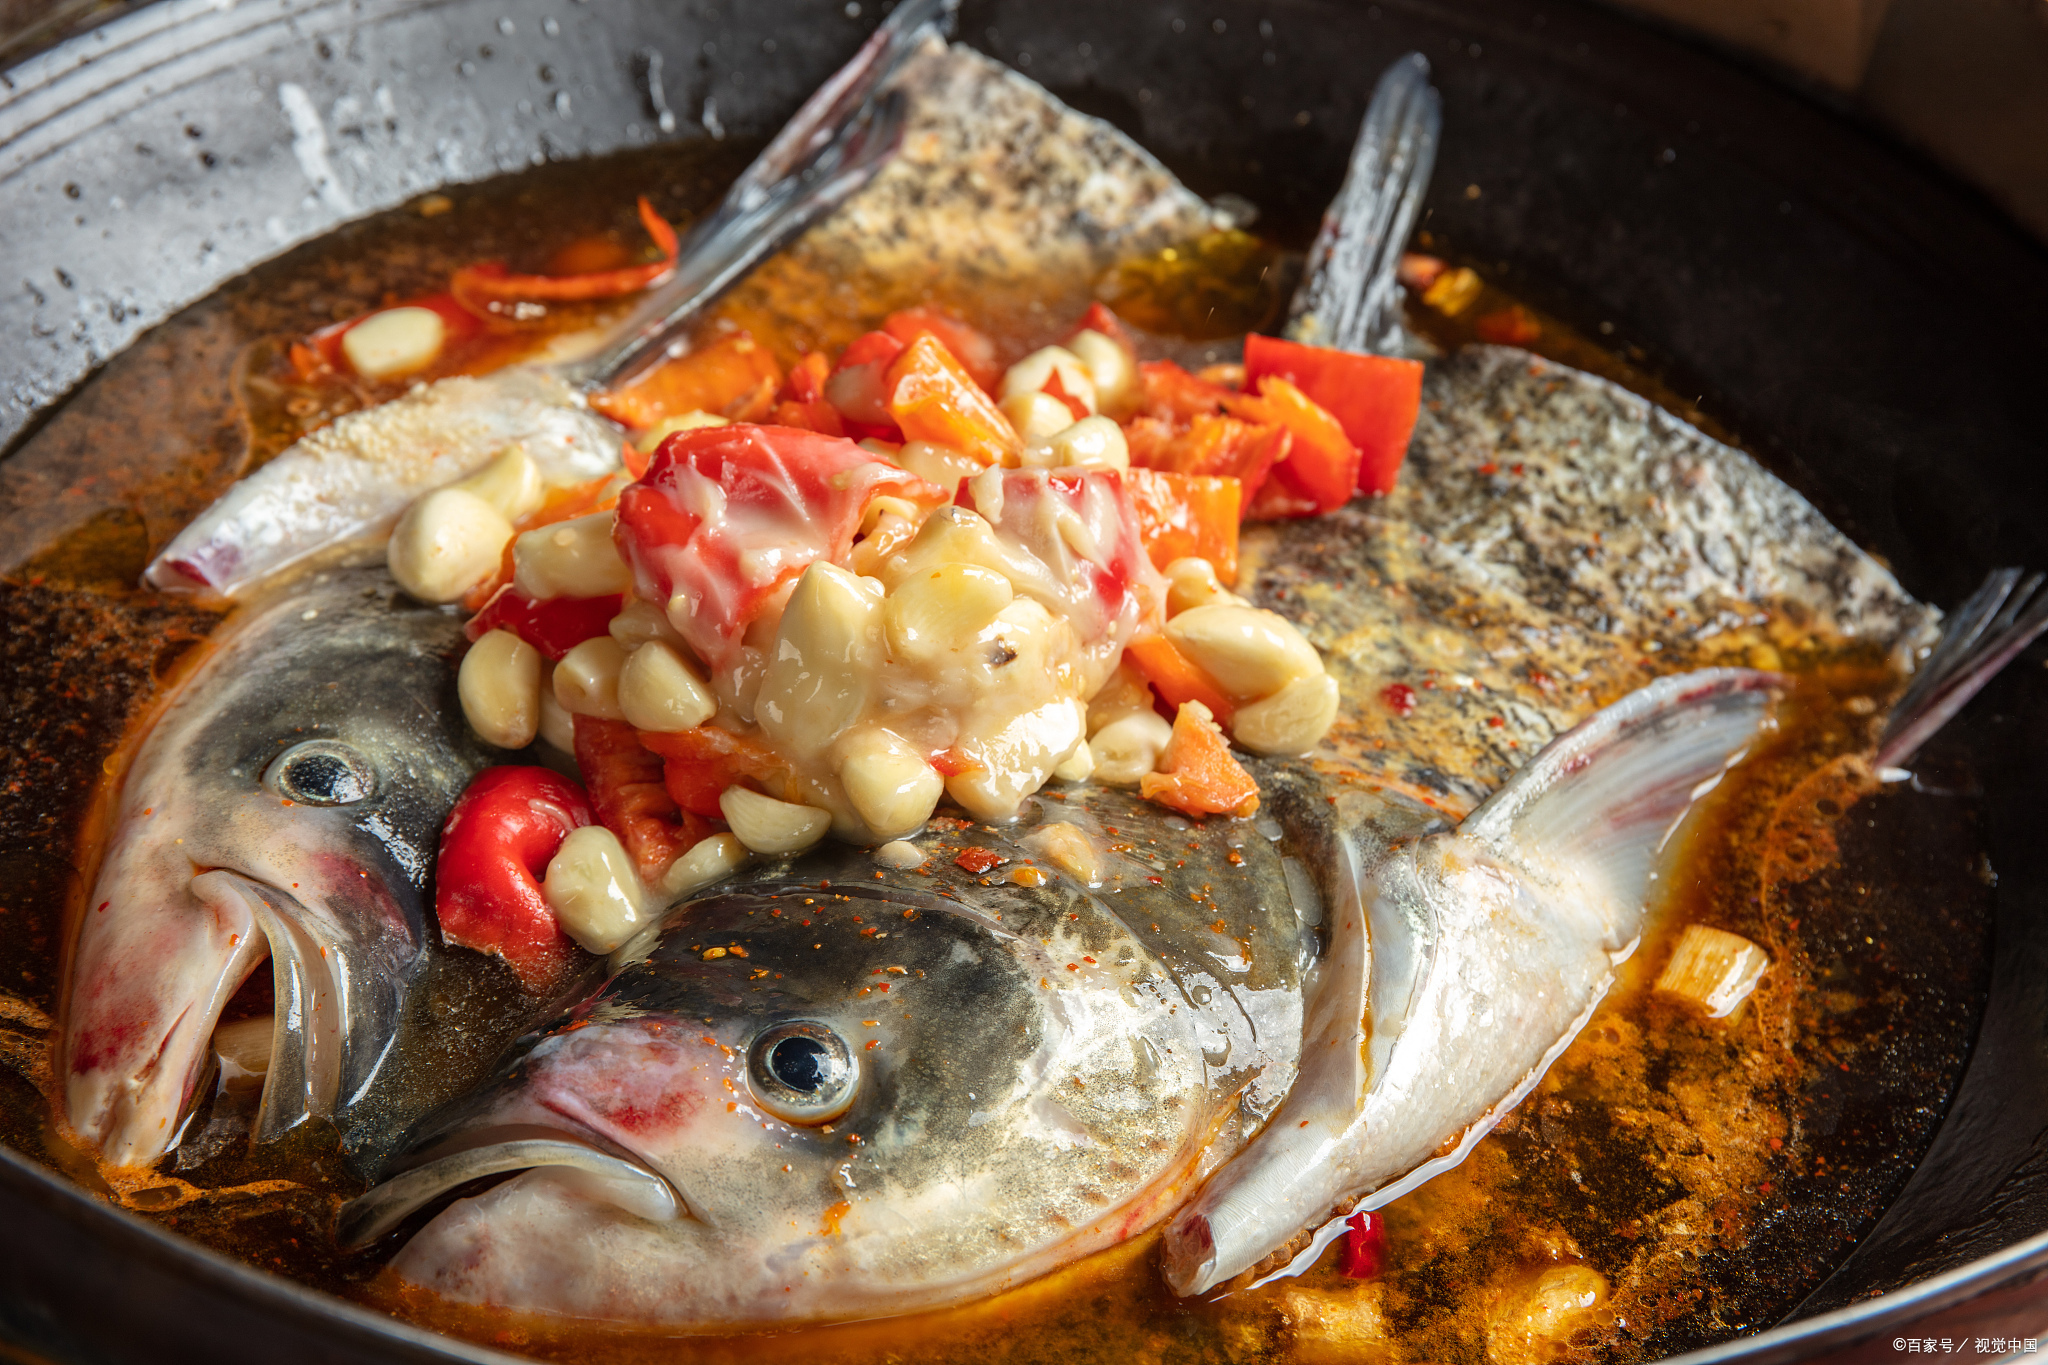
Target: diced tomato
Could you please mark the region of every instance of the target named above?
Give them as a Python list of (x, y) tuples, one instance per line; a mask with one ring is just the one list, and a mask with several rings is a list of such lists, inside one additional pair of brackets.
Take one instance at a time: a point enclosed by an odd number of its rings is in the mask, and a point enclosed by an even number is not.
[[(873, 497), (886, 493), (935, 507), (947, 494), (846, 440), (790, 428), (742, 424), (680, 432), (662, 443), (642, 480), (624, 490), (619, 503), (615, 537), (643, 599), (668, 606), (671, 620), (713, 671), (728, 671), (738, 659), (743, 634), (781, 587), (818, 559), (839, 561), (849, 549)], [(675, 600), (679, 596), (688, 606), (679, 620)]]
[(1242, 507), (1242, 486), (1236, 478), (1189, 475), (1135, 467), (1124, 474), (1142, 539), (1155, 566), (1163, 570), (1175, 560), (1193, 555), (1208, 560), (1224, 583), (1236, 581), (1238, 530)]
[(1268, 483), (1272, 470), (1291, 455), (1292, 435), (1280, 425), (1257, 425), (1227, 416), (1203, 414), (1184, 427), (1171, 427), (1166, 418), (1142, 416), (1132, 420), (1125, 432), (1134, 465), (1176, 473), (1236, 479), (1240, 485), (1246, 513)]
[(719, 796), (728, 788), (747, 779), (763, 784), (786, 773), (788, 765), (773, 751), (746, 738), (710, 724), (675, 733), (641, 732), (641, 744), (664, 759), (663, 779), (666, 790), (683, 811), (711, 820), (722, 819)]
[(463, 305), (482, 315), (516, 318), (518, 304), (597, 300), (634, 292), (664, 281), (674, 270), (680, 242), (672, 226), (657, 213), (644, 195), (637, 203), (641, 223), (663, 255), (658, 261), (615, 269), (569, 275), (533, 275), (509, 273), (499, 261), (457, 270), (451, 280), (451, 292)]
[(440, 840), (435, 870), (436, 914), (444, 943), (503, 957), (529, 992), (542, 993), (559, 986), (585, 956), (562, 930), (541, 889), (547, 866), (570, 831), (593, 823), (593, 812), (583, 789), (546, 768), (498, 765), (483, 770), (472, 780), (447, 817)]
[(1360, 455), (1337, 419), (1285, 378), (1270, 374), (1257, 379), (1258, 394), (1233, 394), (1225, 400), (1226, 409), (1246, 421), (1284, 427), (1291, 437), (1288, 460), (1274, 467), (1268, 481), (1253, 498), (1247, 514), (1256, 519), (1326, 513), (1342, 507), (1356, 492)]
[(628, 723), (580, 715), (574, 717), (576, 761), (588, 785), (591, 803), (598, 821), (618, 837), (645, 881), (657, 884), (675, 858), (718, 828), (696, 814), (683, 812), (663, 785), (663, 759), (642, 745), (638, 732)]
[(1346, 1219), (1346, 1230), (1341, 1239), (1338, 1263), (1339, 1273), (1354, 1279), (1374, 1279), (1383, 1271), (1387, 1257), (1387, 1241), (1384, 1219), (1375, 1213), (1359, 1212)]
[(782, 370), (770, 350), (742, 331), (715, 343), (666, 361), (624, 388), (591, 396), (591, 407), (632, 430), (643, 431), (665, 418), (701, 411), (741, 422), (759, 421), (770, 412), (783, 382)]
[(882, 330), (908, 346), (922, 335), (930, 335), (955, 357), (984, 391), (994, 394), (1001, 382), (1003, 373), (994, 342), (978, 329), (947, 312), (926, 305), (892, 313), (885, 319)]
[(607, 633), (609, 623), (621, 611), (623, 596), (616, 594), (587, 598), (529, 599), (508, 583), (464, 626), (468, 637), (473, 642), (492, 629), (504, 629), (518, 636), (550, 659), (558, 661), (579, 643)]
[[(1105, 639), (1124, 641), (1163, 607), (1163, 587), (1147, 554), (1123, 471), (1111, 469), (989, 469), (961, 481), (955, 501), (986, 516), (1001, 541), (1044, 566), (1043, 576), (1023, 589), (1054, 600), (1085, 646)], [(1078, 527), (1080, 534), (1071, 536), (1064, 528)]]
[(341, 347), (343, 338), (348, 331), (380, 313), (401, 307), (425, 308), (439, 315), (444, 325), (443, 354), (474, 336), (484, 326), (479, 318), (461, 305), (453, 294), (444, 292), (405, 300), (372, 310), (316, 331), (303, 343), (294, 343), (290, 355), (295, 370), (302, 381), (317, 379), (320, 366), (342, 373), (352, 370)]
[(1219, 726), (1199, 702), (1180, 705), (1170, 739), (1157, 764), (1157, 770), (1140, 779), (1140, 794), (1147, 799), (1190, 815), (1229, 814), (1247, 818), (1259, 809), (1259, 791), (1256, 783), (1234, 758)]
[(1134, 637), (1126, 647), (1126, 658), (1137, 665), (1161, 702), (1177, 714), (1179, 707), (1188, 702), (1200, 702), (1214, 716), (1227, 724), (1235, 709), (1221, 686), (1203, 670), (1179, 651), (1163, 634), (1149, 631)]
[(912, 342), (888, 369), (884, 382), (889, 409), (906, 440), (928, 440), (974, 456), (992, 465), (1016, 458), (1023, 445), (1006, 417), (950, 351), (933, 336), (925, 333)]
[(1256, 335), (1246, 338), (1245, 357), (1249, 384), (1269, 374), (1284, 377), (1336, 418), (1360, 453), (1358, 489), (1371, 495), (1391, 493), (1419, 411), (1423, 369), (1419, 362), (1390, 357), (1355, 354)]

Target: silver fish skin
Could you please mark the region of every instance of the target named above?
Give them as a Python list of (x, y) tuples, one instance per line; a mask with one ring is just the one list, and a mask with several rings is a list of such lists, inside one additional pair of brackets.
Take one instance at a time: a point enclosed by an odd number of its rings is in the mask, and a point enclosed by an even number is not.
[[(1077, 786), (1038, 800), (1016, 827), (926, 832), (922, 870), (883, 869), (864, 850), (830, 849), (760, 869), (677, 911), (659, 939), (558, 1026), (516, 1048), (497, 1082), (422, 1126), (413, 1165), (343, 1212), (344, 1238), (374, 1242), (419, 1205), (488, 1171), (531, 1164), (519, 1177), (444, 1208), (396, 1253), (391, 1274), (456, 1302), (701, 1330), (885, 1316), (983, 1297), (1154, 1226), (1214, 1163), (1237, 1149), (1287, 1091), (1301, 1034), (1300, 982), (1315, 953), (1315, 899), (1290, 896), (1284, 851), (1248, 820), (1190, 825), (1119, 792)], [(749, 1070), (773, 1030), (797, 1020), (832, 1030), (860, 1070), (850, 1109), (828, 1122), (789, 1122)], [(1062, 873), (1040, 887), (1008, 881), (1012, 868), (1053, 868), (1037, 829), (1050, 820), (1074, 825), (1093, 841), (1107, 873), (1094, 888)], [(980, 876), (953, 861), (968, 846), (1012, 860)]]
[(1221, 1169), (1167, 1227), (1161, 1266), (1176, 1293), (1197, 1295), (1251, 1268), (1307, 1227), (1323, 1226), (1283, 1274), (1305, 1270), (1342, 1227), (1332, 1214), (1379, 1207), (1461, 1161), (1542, 1076), (1591, 1016), (1647, 927), (1663, 862), (1687, 813), (1770, 729), (1778, 675), (1716, 668), (1661, 678), (1596, 714), (1549, 746), (1453, 830), (1388, 841), (1385, 794), (1346, 790), (1332, 802), (1327, 786), (1274, 775), (1282, 823), (1329, 830), (1331, 842), (1316, 862), (1331, 907), (1330, 942), (1309, 997), (1301, 1067), (1287, 1100), (1252, 1145)]
[(558, 377), (536, 368), (518, 367), (484, 377), (443, 379), (385, 404), (347, 414), (300, 440), (232, 487), (173, 538), (146, 569), (145, 583), (160, 590), (234, 597), (323, 550), (386, 533), (412, 499), (478, 470), (510, 446), (522, 445), (550, 484), (568, 484), (600, 477), (619, 466), (622, 436), (617, 427), (588, 410), (582, 396)]
[(439, 830), (456, 797), (492, 754), (463, 725), (454, 683), (463, 637), (460, 618), (402, 597), (381, 568), (313, 572), (231, 616), (154, 722), (127, 773), (104, 857), (69, 956), (61, 1061), (67, 1121), (114, 1165), (151, 1164), (173, 1145), (210, 1058), (209, 1040), (225, 1002), (269, 957), (278, 998), (272, 1058), (256, 1123), (257, 1140), (272, 1138), (312, 1116), (342, 1115), (368, 1092), (394, 1040), (405, 996), (421, 962), (426, 901)]

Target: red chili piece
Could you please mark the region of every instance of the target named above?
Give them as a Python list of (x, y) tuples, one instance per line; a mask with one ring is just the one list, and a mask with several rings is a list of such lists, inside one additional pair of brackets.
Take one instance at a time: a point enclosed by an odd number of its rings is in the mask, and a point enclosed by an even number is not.
[(1392, 683), (1382, 690), (1381, 698), (1385, 705), (1397, 716), (1405, 717), (1412, 714), (1416, 705), (1415, 691), (1404, 683)]
[(466, 634), (473, 643), (493, 628), (510, 631), (557, 663), (576, 645), (607, 633), (609, 623), (621, 610), (623, 595), (580, 598), (529, 599), (507, 584), (466, 624)]
[(456, 803), (443, 827), (436, 867), (436, 911), (444, 943), (503, 956), (529, 992), (542, 993), (560, 983), (584, 955), (560, 927), (541, 890), (547, 865), (571, 830), (593, 823), (593, 812), (583, 790), (552, 771), (541, 767), (497, 766), (481, 771)]
[(954, 861), (958, 866), (972, 874), (980, 875), (1009, 860), (989, 849), (977, 846), (967, 848), (957, 855)]
[(1360, 1212), (1346, 1220), (1346, 1230), (1341, 1239), (1339, 1255), (1339, 1271), (1353, 1279), (1373, 1279), (1383, 1271), (1387, 1257), (1387, 1242), (1384, 1220), (1374, 1213)]

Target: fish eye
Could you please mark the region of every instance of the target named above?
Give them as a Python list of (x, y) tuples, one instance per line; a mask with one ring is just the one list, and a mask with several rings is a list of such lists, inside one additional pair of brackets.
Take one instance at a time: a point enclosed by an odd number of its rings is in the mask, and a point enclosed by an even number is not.
[(859, 1082), (859, 1063), (847, 1044), (830, 1026), (810, 1021), (792, 1021), (769, 1028), (756, 1037), (749, 1051), (748, 1076), (753, 1095), (765, 1110), (790, 1123), (806, 1125), (826, 1123), (848, 1110)]
[(294, 746), (273, 761), (265, 779), (282, 795), (299, 804), (329, 806), (353, 804), (369, 797), (375, 791), (375, 771), (367, 759), (352, 747), (333, 740), (312, 740)]

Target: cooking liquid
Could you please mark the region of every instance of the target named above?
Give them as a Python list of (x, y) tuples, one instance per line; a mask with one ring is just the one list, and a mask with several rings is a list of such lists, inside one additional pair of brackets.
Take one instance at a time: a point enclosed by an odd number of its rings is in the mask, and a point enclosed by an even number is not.
[[(710, 199), (739, 159), (722, 147), (711, 157), (668, 149), (545, 169), (390, 213), (288, 254), (165, 323), (112, 361), (0, 466), (0, 521), (11, 561), (0, 604), (11, 694), (0, 731), (0, 1140), (130, 1209), (248, 1263), (473, 1339), (546, 1358), (752, 1361), (799, 1350), (810, 1360), (1026, 1361), (1650, 1359), (1770, 1325), (1819, 1283), (1896, 1195), (1930, 1140), (1957, 1082), (1988, 982), (1990, 875), (1970, 802), (1861, 780), (1854, 763), (1895, 684), (1883, 661), (1834, 653), (1778, 620), (1758, 636), (1802, 679), (1774, 743), (1733, 773), (1697, 815), (1666, 910), (1583, 1035), (1467, 1162), (1385, 1209), (1389, 1254), (1378, 1278), (1353, 1282), (1326, 1260), (1301, 1279), (1187, 1303), (1165, 1291), (1149, 1235), (1007, 1295), (939, 1314), (762, 1336), (679, 1338), (448, 1307), (375, 1282), (389, 1246), (351, 1257), (333, 1249), (332, 1210), (364, 1185), (329, 1130), (314, 1124), (259, 1150), (245, 1140), (254, 1097), (222, 1090), (201, 1101), (180, 1148), (154, 1173), (108, 1172), (68, 1141), (52, 1115), (45, 1029), (58, 1007), (63, 936), (97, 862), (96, 790), (124, 761), (120, 744), (219, 617), (131, 589), (150, 553), (234, 479), (320, 419), (389, 394), (334, 383), (295, 387), (278, 340), (442, 286), (452, 267), (497, 254), (536, 269), (566, 240), (626, 256), (638, 248), (631, 201), (644, 191), (677, 220)], [(451, 1096), (476, 1081), (516, 1028), (517, 987), (497, 960), (437, 949), (421, 1004), (446, 1052), (415, 1084)], [(905, 298), (886, 281), (842, 281), (822, 292), (771, 262), (722, 309), (784, 355), (842, 344)], [(1696, 921), (1745, 935), (1766, 947), (1774, 963), (1754, 998), (1729, 1020), (1710, 1021), (1650, 990), (1682, 926)], [(1119, 274), (1122, 306), (1151, 318), (1134, 292), (1183, 279), (1192, 260), (1225, 273), (1198, 281), (1207, 337), (1233, 305), (1263, 326), (1290, 259), (1233, 242)], [(994, 333), (1009, 359), (1055, 335), (1086, 299), (949, 298), (937, 296)], [(1606, 1298), (1553, 1331), (1531, 1331), (1529, 1291), (1548, 1267), (1586, 1265), (1609, 1282)], [(1550, 318), (1528, 347), (1655, 391), (1636, 358), (1609, 357)], [(1231, 357), (1198, 334), (1161, 347), (1191, 362)], [(586, 313), (552, 318), (520, 345), (604, 320)], [(1460, 327), (1417, 307), (1412, 322), (1427, 335), (1461, 340)], [(262, 970), (228, 1015), (267, 1011)]]

